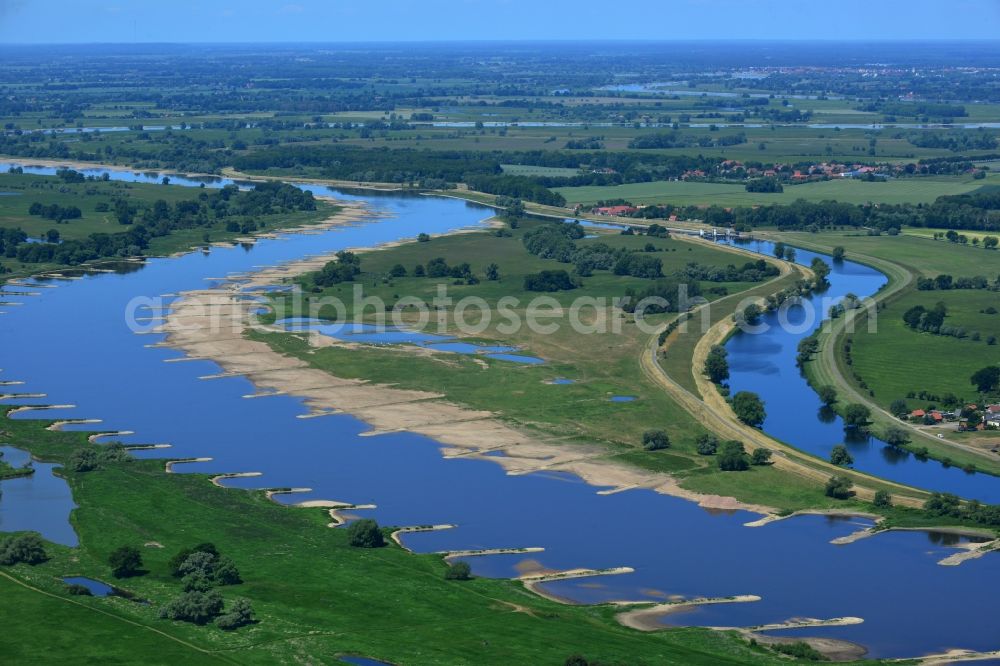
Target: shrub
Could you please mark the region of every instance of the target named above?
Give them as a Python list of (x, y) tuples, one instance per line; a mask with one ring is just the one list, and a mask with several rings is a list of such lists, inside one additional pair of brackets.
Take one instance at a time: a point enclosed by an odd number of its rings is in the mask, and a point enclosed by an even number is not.
[(752, 452), (750, 462), (752, 465), (759, 466), (766, 465), (770, 463), (772, 455), (772, 450), (765, 448), (757, 448)]
[(158, 615), (164, 619), (185, 621), (201, 625), (207, 623), (219, 614), (223, 608), (223, 598), (217, 591), (202, 592), (198, 591), (188, 591), (163, 606)]
[(384, 537), (376, 521), (369, 519), (361, 519), (350, 524), (347, 529), (349, 544), (354, 547), (365, 548), (377, 548), (385, 545)]
[(78, 596), (93, 596), (91, 590), (85, 586), (80, 584), (68, 584), (66, 587), (66, 592), (71, 595)]
[(240, 598), (234, 601), (229, 611), (217, 618), (215, 622), (217, 627), (224, 630), (229, 631), (251, 624), (255, 621), (253, 608), (249, 600)]
[(696, 449), (699, 454), (704, 455), (713, 455), (716, 453), (718, 446), (718, 440), (714, 435), (708, 434), (703, 434), (698, 437), (696, 441)]
[(661, 430), (648, 430), (642, 435), (643, 446), (645, 450), (650, 451), (665, 449), (670, 446), (670, 442), (668, 434)]
[(468, 580), (472, 577), (470, 565), (462, 560), (451, 565), (445, 573), (445, 579), (450, 580)]

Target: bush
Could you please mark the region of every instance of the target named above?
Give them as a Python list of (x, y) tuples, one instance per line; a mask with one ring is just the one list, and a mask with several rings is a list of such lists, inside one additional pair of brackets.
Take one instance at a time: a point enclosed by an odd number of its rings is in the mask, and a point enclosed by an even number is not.
[(670, 442), (668, 434), (661, 430), (648, 430), (642, 435), (643, 446), (645, 450), (650, 451), (665, 449), (670, 446)]
[(93, 596), (91, 590), (85, 586), (80, 584), (68, 584), (66, 587), (66, 592), (71, 595), (78, 596)]
[(249, 600), (240, 598), (234, 601), (229, 611), (217, 618), (215, 622), (217, 627), (223, 630), (230, 631), (251, 624), (255, 621), (253, 608)]
[(848, 478), (840, 476), (833, 476), (827, 482), (825, 488), (825, 494), (829, 497), (837, 499), (848, 499), (854, 494), (852, 490), (852, 483)]
[(892, 507), (892, 496), (888, 491), (882, 490), (878, 490), (875, 494), (873, 501), (874, 506), (882, 508), (888, 508)]
[(347, 529), (349, 543), (352, 547), (365, 548), (377, 548), (386, 545), (382, 532), (375, 520), (369, 519), (361, 519), (350, 524)]
[(472, 577), (470, 565), (462, 560), (451, 565), (445, 573), (445, 580), (468, 580)]
[(816, 661), (829, 661), (829, 658), (824, 655), (805, 642), (798, 641), (791, 643), (779, 643), (769, 646), (776, 652), (787, 655), (799, 660)]
[(718, 440), (714, 435), (708, 434), (703, 434), (698, 437), (696, 441), (696, 449), (699, 454), (704, 455), (713, 455), (716, 453), (718, 446)]
[(757, 448), (752, 452), (750, 461), (751, 465), (758, 466), (766, 465), (770, 463), (772, 455), (772, 450), (765, 448)]
[(217, 585), (234, 585), (242, 582), (238, 569), (230, 558), (205, 551), (198, 551), (190, 554), (177, 569), (178, 574), (183, 577), (186, 589), (205, 590)]
[(0, 541), (0, 565), (11, 565), (22, 563), (33, 565), (41, 563), (48, 559), (43, 542), (37, 534), (24, 534), (16, 536), (12, 536)]
[(121, 546), (110, 553), (108, 558), (108, 562), (112, 570), (112, 575), (117, 578), (123, 578), (135, 576), (139, 574), (143, 565), (141, 553), (135, 546)]
[(222, 611), (224, 605), (222, 596), (216, 591), (201, 592), (197, 591), (189, 591), (182, 594), (162, 607), (159, 613), (160, 618), (165, 619), (184, 621), (202, 625), (210, 621)]
[(749, 469), (750, 465), (750, 460), (745, 451), (744, 446), (741, 442), (734, 440), (723, 442), (718, 458), (718, 465), (721, 470), (726, 471), (744, 471)]

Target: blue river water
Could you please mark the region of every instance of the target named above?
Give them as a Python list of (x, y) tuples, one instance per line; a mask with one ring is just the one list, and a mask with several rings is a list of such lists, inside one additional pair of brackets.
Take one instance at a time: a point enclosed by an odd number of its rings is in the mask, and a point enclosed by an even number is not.
[[(32, 465), (35, 471), (30, 475), (0, 481), (0, 532), (11, 532), (32, 530), (40, 533), (45, 539), (68, 546), (78, 546), (78, 538), (69, 521), (71, 511), (75, 508), (70, 489), (66, 481), (52, 473), (58, 466), (51, 463), (34, 461)], [(31, 459), (27, 452), (8, 446), (0, 446), (4, 461), (16, 468), (24, 467)]]
[[(745, 511), (707, 511), (690, 502), (640, 489), (605, 496), (573, 475), (552, 471), (512, 477), (488, 460), (444, 459), (435, 441), (406, 432), (360, 437), (369, 426), (347, 414), (297, 420), (307, 409), (298, 398), (279, 395), (246, 400), (255, 389), (245, 378), (198, 379), (219, 372), (219, 366), (205, 360), (163, 363), (180, 355), (174, 350), (147, 347), (161, 339), (159, 334), (136, 335), (126, 326), (125, 309), (130, 299), (204, 288), (208, 278), (349, 247), (364, 246), (477, 224), (489, 211), (459, 200), (395, 194), (342, 192), (309, 185), (314, 192), (367, 201), (386, 217), (316, 235), (297, 235), (173, 258), (153, 259), (131, 273), (88, 274), (74, 281), (49, 280), (36, 297), (20, 296), (0, 319), (0, 346), (26, 352), (5, 355), (1, 379), (26, 381), (19, 391), (45, 393), (47, 397), (20, 401), (76, 407), (19, 415), (34, 418), (100, 418), (99, 430), (133, 430), (135, 435), (118, 438), (127, 443), (170, 443), (170, 458), (212, 457), (208, 463), (178, 465), (174, 470), (218, 473), (259, 471), (263, 477), (231, 479), (231, 487), (309, 487), (312, 492), (282, 496), (283, 500), (332, 499), (379, 507), (363, 514), (394, 525), (451, 523), (456, 529), (407, 535), (406, 544), (417, 551), (541, 546), (540, 554), (469, 558), (478, 575), (505, 576), (541, 569), (634, 567), (632, 574), (573, 580), (546, 585), (549, 591), (579, 601), (758, 594), (761, 602), (714, 607), (671, 617), (672, 623), (754, 625), (803, 616), (823, 618), (850, 615), (865, 618), (863, 625), (804, 631), (796, 635), (827, 635), (867, 645), (872, 656), (909, 656), (951, 648), (994, 649), (1000, 646), (997, 628), (1000, 557), (989, 556), (954, 567), (939, 567), (936, 562), (954, 551), (937, 534), (892, 532), (846, 546), (834, 547), (828, 542), (869, 524), (864, 520), (800, 517), (754, 529), (742, 526), (759, 516)], [(112, 178), (142, 179), (146, 176), (114, 170)], [(782, 410), (771, 402), (772, 419), (779, 420)], [(630, 405), (622, 403), (623, 418), (629, 418)], [(173, 184), (186, 184), (183, 178), (170, 176)], [(163, 450), (138, 455), (164, 456)]]

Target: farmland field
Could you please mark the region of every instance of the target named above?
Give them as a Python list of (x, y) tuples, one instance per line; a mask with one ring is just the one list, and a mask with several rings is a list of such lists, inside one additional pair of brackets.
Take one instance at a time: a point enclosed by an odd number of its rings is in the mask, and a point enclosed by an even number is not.
[[(790, 203), (799, 199), (814, 201), (834, 200), (859, 204), (870, 202), (883, 203), (930, 203), (940, 196), (966, 193), (981, 187), (985, 181), (964, 177), (926, 177), (917, 179), (899, 179), (886, 182), (865, 182), (853, 179), (837, 179), (784, 187), (783, 193), (747, 193), (743, 184), (733, 184), (675, 181), (663, 181), (610, 186), (563, 187), (556, 190), (565, 197), (569, 204), (592, 204), (601, 200), (624, 199), (636, 204), (651, 204), (747, 206)], [(985, 183), (1000, 183), (1000, 177), (992, 173)]]

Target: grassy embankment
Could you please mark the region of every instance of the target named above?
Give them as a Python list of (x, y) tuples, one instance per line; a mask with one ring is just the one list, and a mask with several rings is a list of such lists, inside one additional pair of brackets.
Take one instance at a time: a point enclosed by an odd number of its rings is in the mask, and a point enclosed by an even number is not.
[[(76, 550), (48, 544), (49, 561), (35, 566), (0, 567), (0, 594), (7, 610), (0, 651), (11, 662), (209, 663), (329, 662), (337, 654), (361, 654), (400, 664), (523, 663), (560, 664), (574, 652), (605, 663), (663, 664), (780, 663), (779, 659), (730, 635), (695, 628), (642, 633), (620, 626), (614, 619), (614, 606), (564, 606), (534, 595), (515, 582), (500, 580), (445, 581), (446, 566), (439, 555), (414, 555), (394, 545), (372, 550), (350, 548), (345, 531), (326, 527), (330, 519), (320, 509), (290, 509), (266, 500), (264, 493), (217, 488), (202, 474), (165, 474), (162, 460), (137, 460), (126, 463), (106, 463), (102, 469), (85, 473), (64, 471), (78, 505), (71, 518), (82, 543)], [(158, 619), (158, 608), (181, 592), (181, 583), (167, 573), (167, 562), (179, 549), (208, 540), (237, 562), (244, 583), (221, 589), (228, 604), (235, 598), (250, 598), (260, 623), (233, 632)], [(4, 420), (4, 441), (47, 460), (65, 463), (73, 451), (89, 445), (86, 433), (45, 431), (44, 422)], [(102, 598), (70, 596), (60, 577), (80, 574), (111, 583), (151, 603), (142, 604), (119, 597)], [(117, 581), (105, 561), (113, 549), (125, 544), (141, 548), (146, 575)]]
[[(490, 410), (546, 438), (602, 443), (610, 451), (606, 459), (674, 475), (690, 490), (736, 497), (744, 501), (790, 510), (819, 507), (861, 509), (869, 505), (828, 499), (821, 490), (830, 470), (810, 471), (811, 479), (766, 465), (741, 473), (719, 472), (714, 457), (696, 454), (695, 439), (714, 425), (695, 416), (668, 393), (655, 377), (649, 377), (639, 361), (652, 336), (625, 322), (620, 333), (580, 335), (564, 324), (555, 334), (540, 335), (523, 326), (513, 333), (503, 333), (491, 326), (476, 339), (515, 346), (546, 360), (544, 365), (528, 366), (485, 358), (450, 354), (417, 354), (403, 348), (331, 346), (313, 350), (300, 334), (258, 335), (278, 351), (296, 356), (339, 377), (360, 378), (401, 387), (443, 393), (449, 400), (475, 408)], [(506, 239), (487, 233), (474, 233), (407, 244), (364, 255), (361, 281), (368, 295), (377, 295), (391, 306), (400, 296), (413, 295), (426, 299), (433, 297), (439, 280), (412, 278), (382, 280), (397, 262), (412, 272), (413, 265), (441, 255), (451, 264), (468, 260), (478, 275), (489, 261), (498, 263), (504, 280), (473, 285), (449, 285), (449, 294), (456, 299), (473, 294), (493, 303), (502, 296), (515, 296), (524, 302), (534, 295), (523, 291), (523, 274), (544, 268), (558, 268), (564, 265), (528, 255), (521, 242), (522, 228)], [(740, 264), (752, 258), (692, 240), (605, 235), (598, 239), (580, 241), (644, 246), (649, 241), (661, 249), (666, 271), (675, 270), (694, 260), (715, 265)], [(564, 307), (578, 296), (619, 296), (629, 284), (641, 286), (645, 281), (598, 273), (577, 290), (552, 294)], [(728, 286), (735, 294), (727, 298), (725, 306), (713, 308), (713, 323), (727, 317), (738, 300), (747, 295), (763, 296), (795, 283), (795, 273), (776, 282)], [(678, 376), (691, 377), (692, 354), (701, 330), (694, 324), (665, 360), (676, 367)], [(641, 449), (642, 433), (649, 429), (664, 429), (673, 442), (669, 450), (650, 452)], [(342, 284), (315, 295), (348, 298), (354, 285)], [(638, 397), (633, 403), (611, 403), (608, 396), (622, 394)], [(572, 386), (546, 383), (558, 376), (577, 380)], [(674, 315), (658, 315), (650, 323), (665, 323)], [(280, 313), (287, 303), (283, 297), (276, 297)], [(878, 482), (866, 477), (865, 483), (879, 488)], [(824, 466), (811, 458), (807, 465)], [(333, 318), (332, 308), (321, 313)]]
[[(814, 385), (831, 384), (838, 388), (841, 406), (849, 402), (865, 402), (871, 404), (876, 432), (899, 422), (885, 411), (895, 398), (906, 399), (907, 392), (926, 390), (940, 397), (949, 392), (971, 400), (977, 397), (968, 377), (976, 370), (996, 360), (998, 347), (987, 345), (986, 337), (998, 334), (997, 316), (978, 312), (996, 300), (996, 292), (975, 290), (917, 291), (915, 283), (917, 277), (933, 277), (944, 272), (959, 277), (983, 274), (993, 280), (1000, 271), (1000, 253), (914, 236), (876, 237), (834, 232), (821, 234), (787, 233), (780, 235), (788, 243), (828, 252), (837, 244), (847, 248), (848, 258), (867, 263), (889, 275), (890, 281), (877, 298), (885, 306), (878, 311), (877, 328), (869, 333), (866, 321), (855, 326), (853, 335), (845, 331), (846, 319), (824, 327), (820, 335), (821, 351), (806, 367), (807, 376)], [(1000, 461), (984, 450), (1000, 441), (996, 433), (958, 433), (952, 423), (938, 428), (911, 428), (915, 447), (926, 446), (932, 458), (948, 458), (957, 466), (975, 465), (980, 470), (1000, 474)], [(940, 300), (949, 306), (948, 323), (981, 331), (979, 341), (915, 332), (902, 324), (902, 314), (915, 303), (931, 307)], [(928, 400), (907, 399), (910, 408), (928, 407)], [(851, 365), (846, 362), (845, 343), (849, 335), (851, 342)], [(861, 386), (854, 373), (858, 374), (868, 387)]]
[[(133, 207), (151, 206), (156, 200), (163, 200), (172, 205), (185, 201), (197, 200), (201, 190), (185, 186), (104, 181), (88, 181), (81, 183), (67, 183), (58, 177), (2, 173), (0, 179), (0, 215), (0, 228), (21, 228), (30, 238), (38, 239), (51, 229), (58, 231), (61, 240), (82, 240), (95, 233), (115, 234), (126, 232), (130, 228), (119, 223), (114, 212), (114, 201), (124, 198)], [(152, 238), (145, 254), (150, 256), (165, 255), (194, 248), (210, 242), (227, 242), (249, 235), (241, 232), (226, 231), (226, 224), (234, 218), (225, 218), (205, 226), (177, 229), (167, 235)], [(317, 210), (254, 216), (259, 232), (271, 231), (318, 222), (335, 214), (341, 208), (325, 201), (317, 201)], [(11, 271), (3, 276), (10, 278), (69, 268), (65, 265), (52, 263), (23, 263), (12, 257), (0, 258), (0, 265)], [(34, 202), (47, 206), (78, 207), (83, 216), (62, 223), (27, 213)], [(97, 210), (106, 206), (109, 210)]]

